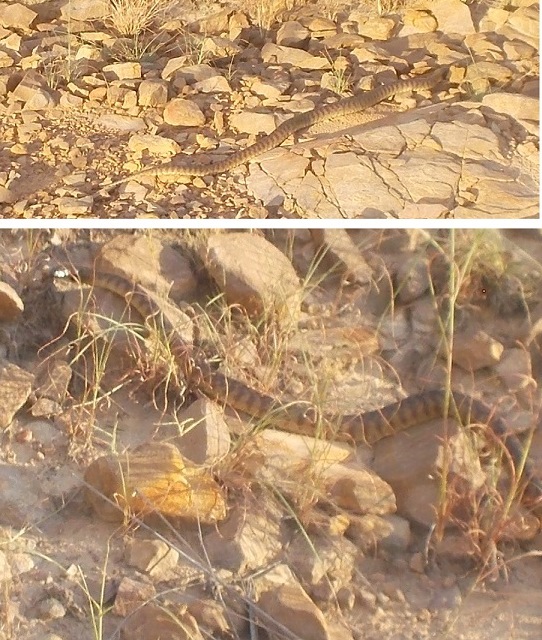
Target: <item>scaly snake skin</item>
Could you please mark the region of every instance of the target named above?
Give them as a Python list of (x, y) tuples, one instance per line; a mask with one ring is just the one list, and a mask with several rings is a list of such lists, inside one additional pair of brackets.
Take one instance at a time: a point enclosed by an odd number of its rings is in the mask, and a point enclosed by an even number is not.
[(83, 268), (69, 274), (81, 282), (97, 286), (120, 296), (141, 315), (147, 326), (163, 332), (182, 374), (189, 383), (209, 397), (224, 403), (235, 409), (265, 421), (285, 431), (312, 436), (319, 434), (324, 437), (335, 437), (361, 443), (373, 444), (384, 438), (415, 425), (434, 419), (450, 417), (460, 420), (462, 424), (480, 423), (488, 426), (496, 437), (503, 442), (517, 470), (522, 469), (529, 496), (538, 502), (542, 499), (542, 480), (536, 476), (533, 462), (525, 454), (524, 449), (518, 438), (509, 433), (505, 422), (491, 407), (476, 399), (457, 391), (446, 392), (442, 389), (428, 390), (412, 395), (379, 409), (358, 414), (341, 416), (320, 414), (311, 403), (298, 402), (286, 403), (256, 390), (240, 381), (212, 369), (205, 359), (195, 355), (193, 345), (187, 343), (166, 317), (160, 306), (142, 286), (117, 275), (96, 272), (91, 269)]
[(119, 185), (131, 180), (145, 176), (173, 179), (183, 176), (207, 176), (226, 172), (279, 145), (291, 135), (322, 121), (363, 111), (396, 94), (412, 91), (418, 91), (432, 88), (445, 77), (448, 70), (441, 68), (432, 73), (379, 87), (373, 90), (328, 104), (294, 116), (280, 125), (271, 133), (263, 137), (251, 146), (233, 153), (223, 160), (208, 163), (199, 161), (183, 164), (172, 162), (142, 170), (104, 186), (103, 190), (107, 192)]

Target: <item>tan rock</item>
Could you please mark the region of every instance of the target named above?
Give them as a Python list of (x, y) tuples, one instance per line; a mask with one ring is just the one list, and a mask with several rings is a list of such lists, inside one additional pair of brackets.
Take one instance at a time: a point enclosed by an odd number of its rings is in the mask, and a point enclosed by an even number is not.
[(0, 25), (9, 29), (19, 29), (27, 31), (31, 29), (38, 15), (36, 12), (23, 4), (16, 2), (10, 2), (6, 3), (2, 2), (0, 5)]
[(442, 502), (440, 477), (445, 473), (446, 479), (447, 495), (453, 495), (453, 502), (448, 504), (459, 517), (465, 517), (465, 510), (468, 512), (473, 491), (478, 489), (485, 483), (485, 477), (480, 467), (480, 461), (470, 439), (464, 429), (452, 421), (435, 420), (409, 428), (407, 432), (402, 432), (382, 440), (375, 444), (373, 466), (377, 474), (392, 486), (397, 502), (397, 512), (402, 516), (429, 527), (434, 523), (438, 509)]
[(137, 80), (141, 78), (141, 64), (137, 62), (120, 62), (118, 63), (110, 64), (103, 67), (102, 71), (108, 81), (121, 80)]
[(325, 494), (331, 502), (342, 508), (354, 513), (361, 514), (371, 513), (379, 515), (393, 513), (396, 508), (394, 492), (390, 486), (376, 474), (353, 461), (346, 463), (338, 463), (331, 465), (322, 471), (322, 480), (325, 484)]
[(181, 301), (190, 296), (196, 291), (197, 283), (188, 260), (180, 253), (156, 237), (147, 235), (135, 236), (131, 234), (118, 234), (102, 247), (97, 258), (97, 265), (106, 272), (117, 273), (135, 282), (139, 283), (162, 296), (169, 296), (176, 301)]
[(409, 521), (395, 514), (389, 514), (381, 516), (373, 514), (368, 514), (360, 516), (351, 516), (346, 536), (353, 541), (361, 552), (367, 553), (379, 548), (385, 549), (392, 552), (401, 551), (406, 551), (411, 543), (412, 537)]
[(179, 557), (179, 552), (161, 540), (151, 540), (133, 539), (128, 544), (126, 550), (128, 563), (141, 571), (149, 574), (158, 582), (170, 579), (174, 575), (172, 571), (176, 567)]
[(30, 395), (32, 388), (34, 379), (34, 375), (15, 365), (6, 361), (0, 361), (0, 402), (2, 407), (2, 411), (0, 417), (0, 429), (4, 429), (10, 425), (16, 413), (27, 401)]
[(187, 613), (175, 612), (169, 612), (157, 604), (149, 603), (132, 614), (125, 622), (121, 630), (121, 640), (203, 640), (203, 637), (194, 618)]
[(294, 323), (299, 311), (300, 299), (299, 280), (291, 263), (283, 253), (259, 235), (248, 233), (235, 232), (226, 234), (215, 234), (209, 238), (205, 255), (205, 264), (211, 276), (224, 292), (228, 303), (241, 305), (251, 315), (258, 315), (266, 312), (271, 315), (276, 314)]
[(61, 6), (62, 16), (65, 20), (71, 19), (81, 21), (99, 20), (111, 15), (111, 6), (109, 0), (77, 0), (77, 2), (70, 2)]
[(174, 98), (165, 107), (163, 116), (166, 123), (173, 126), (200, 127), (205, 124), (205, 116), (198, 105), (193, 101), (182, 98)]
[(311, 596), (323, 601), (329, 601), (342, 588), (348, 586), (351, 582), (358, 553), (356, 545), (342, 536), (330, 537), (316, 534), (311, 536), (309, 541), (305, 535), (298, 534), (288, 546), (287, 556), (289, 565), (303, 586)]
[(303, 44), (310, 38), (310, 31), (300, 23), (292, 20), (281, 24), (277, 32), (276, 39), (277, 45), (282, 45), (288, 47), (296, 47), (303, 48)]
[(131, 151), (135, 152), (138, 156), (142, 156), (146, 151), (153, 155), (168, 157), (174, 156), (180, 152), (181, 148), (179, 144), (173, 140), (159, 135), (149, 134), (134, 134), (130, 139), (128, 146)]
[(247, 506), (240, 504), (234, 505), (226, 521), (218, 525), (216, 529), (207, 535), (204, 540), (207, 556), (213, 566), (242, 574), (250, 569), (254, 570), (269, 562), (279, 554), (282, 549), (283, 542), (280, 524), (283, 516), (282, 512), (271, 504), (266, 506), (262, 500), (257, 509), (255, 504), (247, 510)]
[(177, 444), (182, 454), (196, 464), (214, 464), (228, 454), (231, 443), (230, 433), (223, 416), (223, 410), (214, 403), (206, 398), (201, 398), (192, 403), (188, 408), (180, 413), (177, 418), (181, 431), (180, 437), (175, 439), (175, 444)]
[(166, 443), (147, 443), (121, 456), (104, 456), (94, 461), (85, 471), (86, 499), (100, 517), (109, 521), (118, 521), (133, 514), (142, 517), (156, 511), (168, 517), (176, 517), (205, 524), (218, 522), (226, 517), (226, 501), (221, 489), (207, 470), (188, 463), (174, 446)]
[(168, 85), (165, 81), (157, 79), (149, 79), (142, 81), (138, 88), (138, 104), (145, 107), (153, 107), (165, 105), (167, 103), (168, 93)]
[(156, 591), (153, 584), (137, 580), (127, 577), (123, 577), (120, 582), (115, 599), (112, 611), (115, 615), (124, 617), (128, 616), (141, 608), (141, 606), (150, 601), (156, 596)]
[(299, 638), (309, 638), (313, 640), (331, 640), (326, 620), (323, 614), (312, 601), (298, 582), (292, 577), (290, 581), (286, 583), (271, 584), (269, 575), (268, 587), (261, 594), (257, 602), (259, 610), (256, 612), (261, 625), (279, 637), (284, 634), (280, 628), (285, 628)]
[(24, 309), (24, 305), (21, 299), (15, 290), (8, 284), (4, 282), (0, 282), (0, 320), (6, 322), (11, 322), (21, 315)]
[(329, 69), (331, 65), (328, 59), (324, 57), (315, 56), (302, 50), (290, 47), (276, 45), (272, 43), (268, 43), (263, 46), (261, 53), (263, 62), (267, 64), (287, 64), (304, 70)]
[(452, 355), (453, 362), (468, 371), (476, 371), (483, 368), (495, 365), (500, 361), (505, 347), (499, 342), (483, 331), (475, 329), (468, 329), (463, 332), (459, 332), (454, 335), (454, 339)]
[(274, 115), (271, 113), (260, 113), (253, 111), (246, 111), (232, 115), (230, 119), (230, 123), (233, 128), (241, 133), (255, 134), (264, 133), (271, 133), (276, 127), (276, 123)]
[(325, 229), (315, 229), (311, 230), (311, 235), (316, 246), (320, 251), (323, 263), (335, 272), (337, 268), (341, 270), (343, 280), (361, 285), (369, 283), (372, 278), (372, 270), (364, 259), (359, 249), (351, 238), (346, 230), (342, 229), (337, 229), (327, 228)]

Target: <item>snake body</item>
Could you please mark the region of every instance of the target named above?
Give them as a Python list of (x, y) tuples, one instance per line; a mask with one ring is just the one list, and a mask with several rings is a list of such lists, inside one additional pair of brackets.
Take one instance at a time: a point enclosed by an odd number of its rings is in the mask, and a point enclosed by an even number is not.
[(421, 77), (413, 78), (382, 86), (367, 92), (340, 100), (294, 116), (277, 127), (273, 132), (246, 148), (233, 153), (223, 160), (212, 162), (176, 163), (172, 162), (146, 169), (125, 177), (103, 187), (107, 191), (130, 180), (146, 176), (157, 178), (174, 179), (183, 176), (207, 176), (226, 172), (278, 146), (291, 135), (318, 123), (335, 117), (344, 116), (363, 111), (396, 94), (412, 91), (418, 91), (432, 88), (446, 76), (446, 68), (440, 68), (434, 72)]
[(91, 269), (82, 268), (77, 271), (76, 277), (82, 282), (105, 289), (121, 297), (141, 315), (147, 326), (164, 333), (181, 373), (189, 383), (212, 399), (267, 422), (285, 431), (307, 435), (320, 434), (325, 437), (335, 437), (361, 443), (373, 444), (386, 437), (432, 419), (452, 417), (464, 424), (477, 423), (486, 425), (505, 446), (517, 470), (521, 470), (526, 481), (526, 490), (536, 502), (542, 500), (542, 479), (536, 476), (534, 464), (527, 456), (519, 439), (509, 432), (505, 421), (487, 404), (470, 396), (454, 390), (433, 389), (414, 394), (379, 409), (351, 415), (332, 415), (320, 414), (312, 404), (298, 401), (286, 403), (259, 391), (234, 378), (214, 370), (204, 358), (196, 354), (193, 345), (186, 342), (164, 314), (161, 307), (143, 286), (118, 275), (96, 272)]

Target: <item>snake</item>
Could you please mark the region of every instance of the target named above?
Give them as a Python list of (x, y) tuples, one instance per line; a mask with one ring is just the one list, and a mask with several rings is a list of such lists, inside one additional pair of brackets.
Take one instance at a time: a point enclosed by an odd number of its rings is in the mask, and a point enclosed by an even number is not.
[(222, 160), (211, 162), (203, 162), (179, 163), (175, 160), (161, 165), (147, 168), (127, 176), (107, 185), (103, 185), (102, 190), (108, 192), (115, 187), (130, 180), (136, 180), (144, 176), (174, 180), (183, 176), (200, 177), (224, 173), (278, 146), (291, 135), (325, 120), (362, 112), (394, 95), (411, 91), (419, 91), (434, 88), (447, 74), (447, 69), (443, 67), (419, 77), (411, 78), (380, 86), (370, 91), (345, 98), (333, 103), (324, 105), (292, 117), (281, 124), (275, 130), (244, 149), (238, 150)]
[(516, 471), (520, 469), (525, 482), (525, 493), (538, 505), (542, 500), (542, 479), (537, 476), (534, 462), (527, 454), (519, 439), (509, 431), (505, 420), (491, 406), (476, 398), (453, 389), (429, 389), (413, 394), (380, 408), (350, 415), (329, 415), (322, 413), (311, 403), (299, 401), (285, 402), (258, 390), (231, 376), (214, 369), (205, 358), (198, 354), (193, 344), (186, 341), (163, 312), (162, 307), (142, 285), (118, 274), (101, 272), (87, 266), (63, 272), (80, 283), (107, 290), (125, 300), (144, 320), (145, 331), (159, 331), (167, 340), (177, 366), (191, 388), (195, 388), (211, 399), (219, 402), (287, 432), (312, 436), (316, 434), (364, 444), (372, 445), (387, 437), (433, 419), (455, 418), (465, 425), (476, 423), (486, 425), (507, 450)]

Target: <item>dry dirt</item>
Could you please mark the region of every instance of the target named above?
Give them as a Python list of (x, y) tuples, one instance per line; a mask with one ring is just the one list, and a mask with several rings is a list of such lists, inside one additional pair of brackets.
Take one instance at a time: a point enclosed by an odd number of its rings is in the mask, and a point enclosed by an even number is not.
[[(302, 619), (306, 634), (277, 633), (271, 637), (385, 639), (451, 638), (467, 640), (539, 638), (542, 625), (542, 538), (526, 508), (524, 527), (496, 542), (494, 553), (487, 554), (492, 500), (507, 484), (492, 484), (491, 469), (502, 470), (484, 447), (481, 495), (493, 497), (464, 519), (448, 514), (445, 538), (409, 518), (406, 511), (422, 514), (428, 493), (417, 494), (428, 478), (397, 492), (398, 514), (337, 508), (340, 495), (308, 498), (318, 481), (308, 468), (275, 475), (268, 456), (299, 437), (284, 433), (254, 457), (255, 431), (247, 431), (250, 418), (226, 411), (226, 428), (236, 445), (212, 467), (227, 490), (228, 522), (238, 522), (230, 540), (222, 524), (200, 526), (177, 518), (170, 529), (164, 521), (107, 523), (91, 512), (82, 495), (82, 476), (90, 460), (109, 451), (121, 451), (149, 441), (178, 443), (183, 407), (172, 397), (166, 405), (151, 357), (143, 351), (109, 350), (102, 339), (83, 349), (79, 331), (66, 327), (78, 286), (42, 280), (43, 267), (95, 259), (161, 292), (167, 282), (176, 305), (185, 297), (197, 311), (198, 337), (209, 356), (220, 354), (216, 365), (262, 390), (294, 399), (304, 398), (345, 411), (369, 410), (423, 388), (441, 384), (451, 370), (452, 385), (492, 404), (522, 438), (538, 417), (541, 362), (537, 337), (541, 307), (542, 243), (539, 232), (446, 232), (356, 231), (325, 238), (329, 245), (325, 260), (319, 261), (314, 236), (305, 231), (255, 233), (62, 231), (2, 231), (0, 238), (4, 282), (15, 289), (1, 299), (2, 318), (12, 309), (11, 321), (2, 321), (2, 394), (5, 411), (0, 470), (1, 575), (2, 593), (0, 637), (24, 639), (156, 638), (128, 613), (139, 605), (159, 629), (147, 602), (150, 598), (186, 622), (186, 606), (196, 626), (191, 632), (163, 634), (162, 638), (250, 638), (247, 617), (260, 622), (259, 638), (268, 638), (260, 607), (271, 607), (260, 592), (270, 593), (277, 616), (288, 623)], [(445, 319), (452, 235), (458, 276), (455, 339), (470, 345), (470, 368), (458, 364), (464, 356), (454, 350), (452, 370), (437, 352), (439, 308)], [(284, 269), (281, 284), (297, 282), (300, 298), (289, 298), (290, 334), (283, 318), (258, 323), (253, 307), (262, 293), (277, 311), (285, 289), (259, 271), (266, 251), (275, 258), (268, 270)], [(294, 612), (292, 598), (279, 604), (277, 583), (267, 582), (275, 573), (305, 592), (304, 608)], [(195, 569), (183, 555), (168, 565), (154, 548), (154, 570), (145, 558), (160, 537), (201, 564)], [(56, 392), (45, 393), (38, 374), (47, 358), (62, 366), (55, 375)], [(373, 458), (382, 469), (382, 448), (359, 446), (351, 464), (359, 470)], [(98, 310), (115, 315), (115, 305), (96, 289)], [(542, 436), (537, 428), (530, 450), (534, 460), (542, 460)], [(236, 280), (219, 282), (217, 263), (228, 273), (236, 268)], [(378, 523), (393, 523), (394, 535), (380, 538)], [(18, 291), (25, 306), (22, 315), (6, 302), (17, 299)], [(377, 527), (356, 538), (354, 524)], [(241, 281), (254, 290), (242, 305)], [(215, 302), (223, 292), (235, 311)], [(201, 451), (201, 445), (193, 440), (183, 453)], [(268, 249), (251, 255), (255, 241)], [(472, 338), (474, 329), (485, 331), (486, 339)], [(63, 387), (61, 370), (73, 371)], [(232, 241), (246, 248), (232, 255)], [(213, 246), (214, 262), (202, 248)], [(439, 429), (440, 420), (432, 422), (428, 432)], [(198, 395), (188, 393), (185, 407)], [(95, 382), (102, 368), (101, 389)], [(401, 450), (409, 451), (408, 435)], [(495, 358), (480, 368), (484, 357)]]

